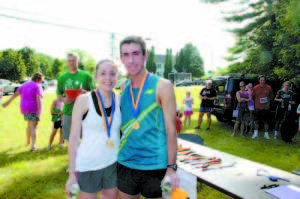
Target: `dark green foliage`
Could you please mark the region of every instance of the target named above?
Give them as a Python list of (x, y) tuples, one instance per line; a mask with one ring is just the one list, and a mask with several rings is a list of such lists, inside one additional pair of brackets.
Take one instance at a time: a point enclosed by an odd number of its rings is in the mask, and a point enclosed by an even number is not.
[(190, 43), (189, 43), (185, 45), (183, 49), (180, 50), (179, 55), (177, 52), (175, 68), (177, 71), (178, 72), (182, 72), (191, 73), (193, 78), (199, 78), (204, 75), (204, 64), (199, 52), (196, 46), (194, 46)]
[(59, 77), (62, 72), (63, 72), (65, 63), (62, 61), (58, 59), (54, 59), (52, 69), (52, 74), (53, 78), (57, 79)]
[[(230, 32), (235, 33), (237, 42), (233, 47), (229, 48), (230, 56), (225, 58), (228, 61), (235, 61), (235, 63), (231, 64), (228, 72), (233, 73), (243, 73), (264, 74), (274, 79), (286, 80), (290, 80), (297, 84), (300, 84), (300, 29), (300, 2), (296, 0), (275, 1), (271, 0), (259, 0), (254, 3), (253, 2), (240, 0), (239, 3), (245, 6), (241, 10), (228, 12), (225, 20), (229, 22), (248, 22), (244, 27), (230, 30)], [(205, 0), (206, 3), (219, 3), (225, 1)]]
[(154, 74), (156, 73), (156, 69), (155, 54), (155, 48), (152, 46), (151, 50), (148, 50), (148, 59), (146, 65), (146, 69), (150, 72)]
[(24, 63), (22, 59), (22, 55), (16, 51), (15, 51), (12, 49), (8, 49), (3, 51), (2, 52), (2, 57), (0, 63), (0, 78), (7, 79), (13, 81), (19, 81), (23, 80), (26, 75), (26, 68)]
[(52, 68), (51, 70), (53, 63), (53, 59), (52, 57), (45, 54), (39, 53), (38, 52), (37, 57), (40, 65), (39, 67), (41, 71), (44, 75), (45, 78), (50, 79), (52, 78)]
[(25, 65), (26, 69), (26, 74), (29, 78), (30, 77), (36, 72), (40, 71), (40, 67), (39, 69), (40, 64), (35, 51), (34, 49), (28, 47), (24, 47), (18, 51), (21, 55)]
[(176, 59), (175, 68), (178, 73), (184, 72), (183, 71), (183, 59), (184, 61), (183, 49), (181, 49), (179, 53), (176, 54)]
[(172, 51), (171, 49), (167, 49), (166, 52), (165, 62), (164, 67), (164, 72), (163, 74), (164, 78), (168, 79), (169, 72), (170, 74), (172, 70)]

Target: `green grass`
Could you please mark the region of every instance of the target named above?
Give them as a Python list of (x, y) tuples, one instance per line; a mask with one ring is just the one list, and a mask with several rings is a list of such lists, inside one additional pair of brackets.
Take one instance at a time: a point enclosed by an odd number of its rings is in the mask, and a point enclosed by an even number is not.
[[(66, 148), (62, 150), (57, 147), (58, 135), (54, 141), (55, 145), (50, 152), (45, 151), (51, 131), (50, 111), (51, 101), (57, 96), (53, 93), (46, 93), (44, 103), (44, 109), (38, 132), (37, 145), (41, 147), (41, 151), (37, 153), (29, 152), (29, 147), (25, 147), (25, 132), (26, 124), (19, 110), (19, 99), (15, 100), (10, 106), (4, 109), (0, 106), (0, 198), (11, 199), (44, 199), (49, 198), (62, 199), (66, 198), (64, 190), (65, 183), (68, 177), (64, 170), (68, 163), (67, 152)], [(198, 115), (199, 101), (198, 96), (200, 91), (200, 87), (194, 87), (190, 89), (194, 98), (194, 112), (190, 129), (182, 129), (186, 132), (197, 132), (204, 140), (204, 145), (226, 152), (258, 162), (288, 171), (296, 170), (300, 163), (299, 142), (300, 138), (298, 134), (297, 141), (297, 145), (288, 145), (279, 140), (272, 140), (267, 141), (262, 138), (256, 140), (252, 140), (249, 135), (243, 138), (238, 135), (231, 138), (232, 126), (224, 123), (219, 123), (214, 116), (210, 131), (200, 130), (196, 131), (192, 129), (195, 126)], [(198, 198), (206, 198), (210, 199), (221, 198), (230, 198), (206, 186), (204, 186), (198, 194)], [(176, 88), (176, 99), (183, 108), (182, 102), (187, 88)], [(202, 126), (205, 127), (206, 123), (205, 116)], [(4, 97), (5, 102), (9, 97)]]

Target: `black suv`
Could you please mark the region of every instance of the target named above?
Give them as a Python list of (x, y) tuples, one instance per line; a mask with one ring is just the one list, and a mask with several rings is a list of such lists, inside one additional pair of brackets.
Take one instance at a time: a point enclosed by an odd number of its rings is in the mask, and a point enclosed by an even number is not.
[[(252, 83), (253, 85), (254, 86), (258, 84), (258, 76), (254, 77), (241, 76), (235, 75), (227, 75), (229, 76), (224, 76), (212, 77), (211, 79), (213, 83), (213, 85), (217, 92), (217, 98), (214, 102), (214, 109), (212, 113), (214, 115), (215, 115), (218, 121), (230, 121), (235, 118), (232, 117), (233, 110), (236, 109), (237, 103), (238, 103), (236, 97), (236, 92), (240, 90), (239, 83), (243, 80), (247, 86), (248, 83)], [(267, 80), (266, 83), (272, 87), (274, 98), (278, 90), (281, 89), (282, 83), (281, 81), (271, 81)], [(277, 103), (273, 100), (271, 100), (270, 107), (270, 109), (274, 116), (275, 112)]]

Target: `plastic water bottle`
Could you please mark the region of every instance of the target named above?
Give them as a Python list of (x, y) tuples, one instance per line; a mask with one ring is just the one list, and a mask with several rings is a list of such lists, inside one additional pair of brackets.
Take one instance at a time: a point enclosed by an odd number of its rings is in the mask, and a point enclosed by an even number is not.
[(291, 111), (291, 104), (289, 104), (288, 107), (288, 111)]
[(67, 198), (70, 199), (76, 199), (76, 197), (80, 189), (78, 184), (76, 183), (74, 184), (72, 184), (70, 188), (70, 191), (71, 197)]
[(281, 107), (283, 110), (284, 106), (284, 101), (282, 99), (281, 103)]
[(168, 176), (166, 176), (163, 180), (161, 184), (162, 194), (163, 199), (169, 199), (171, 198), (172, 190), (172, 181), (170, 177)]

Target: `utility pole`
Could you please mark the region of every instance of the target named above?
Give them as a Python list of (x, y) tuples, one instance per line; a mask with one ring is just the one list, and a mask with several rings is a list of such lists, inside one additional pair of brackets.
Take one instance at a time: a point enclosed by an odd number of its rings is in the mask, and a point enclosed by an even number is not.
[(116, 62), (118, 61), (118, 58), (116, 50), (117, 49), (116, 46), (115, 42), (116, 38), (115, 37), (115, 33), (111, 33), (110, 41), (111, 51), (111, 59)]

